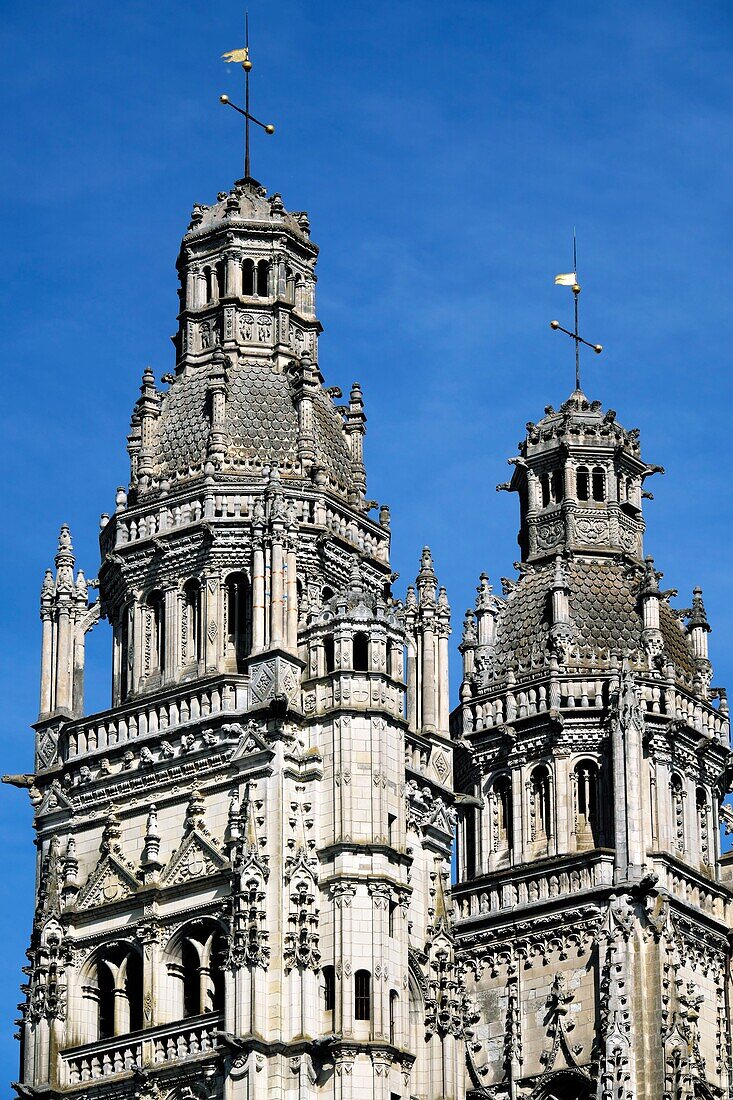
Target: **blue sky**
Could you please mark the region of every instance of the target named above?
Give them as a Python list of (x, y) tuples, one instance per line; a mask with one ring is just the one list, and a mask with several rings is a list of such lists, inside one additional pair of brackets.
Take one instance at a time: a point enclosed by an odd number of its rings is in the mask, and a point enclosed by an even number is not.
[[(366, 396), (369, 495), (392, 505), (397, 588), (415, 576), (423, 543), (429, 543), (453, 606), (456, 633), (483, 568), (497, 586), (516, 558), (517, 498), (494, 492), (527, 422), (566, 397), (574, 385), (570, 341), (549, 329), (550, 318), (570, 321), (571, 294), (553, 286), (553, 275), (570, 268), (572, 227), (577, 226), (584, 332), (606, 350), (587, 364), (583, 384), (588, 396), (616, 409), (621, 424), (641, 427), (644, 457), (667, 467), (647, 508), (647, 547), (686, 606), (693, 583), (704, 587), (716, 683), (732, 683), (730, 571), (731, 368), (733, 6), (724, 2), (468, 2), (250, 1), (255, 113), (278, 124), (275, 138), (256, 135), (253, 172), (292, 209), (308, 209), (320, 249), (318, 307), (322, 322), (321, 365), (329, 385), (361, 380)], [(210, 202), (242, 172), (238, 117), (218, 105), (219, 92), (240, 95), (240, 71), (219, 61), (221, 52), (241, 44), (242, 9), (233, 3), (38, 1), (31, 6), (4, 2), (2, 26), (4, 389), (0, 438), (5, 474), (2, 589), (3, 772), (30, 770), (39, 658), (38, 591), (62, 522), (70, 522), (80, 565), (96, 576), (98, 515), (113, 508), (115, 486), (127, 482), (125, 436), (142, 369), (150, 362), (158, 377), (171, 368), (176, 306), (175, 256), (194, 201)], [(0, 1080), (18, 1076), (11, 1024), (32, 911), (33, 846), (26, 795), (5, 787), (0, 792), (0, 855), (6, 900), (0, 915), (5, 964), (0, 975)], [(104, 626), (90, 643), (89, 707), (108, 703), (108, 636)]]

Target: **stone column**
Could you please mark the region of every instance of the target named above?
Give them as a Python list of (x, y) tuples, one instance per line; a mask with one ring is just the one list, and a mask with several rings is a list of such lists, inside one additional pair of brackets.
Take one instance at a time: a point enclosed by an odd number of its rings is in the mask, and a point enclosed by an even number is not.
[(71, 711), (71, 678), (70, 674), (71, 656), (71, 633), (70, 608), (63, 596), (58, 605), (57, 632), (56, 675), (56, 710)]
[(288, 535), (286, 565), (287, 573), (286, 596), (287, 610), (286, 633), (286, 648), (292, 653), (297, 653), (298, 647), (298, 612), (297, 571), (296, 536), (293, 532)]
[(241, 264), (241, 255), (238, 253), (227, 253), (227, 285), (226, 290), (227, 296), (234, 296), (238, 297), (242, 295)]
[(180, 593), (174, 588), (170, 588), (165, 591), (163, 612), (165, 621), (165, 644), (163, 658), (164, 667), (160, 670), (162, 681), (166, 683), (171, 682), (175, 677), (178, 671), (178, 655), (180, 651), (179, 602)]
[(435, 625), (431, 608), (424, 611), (422, 617), (422, 660), (421, 677), (422, 729), (429, 732), (436, 732), (436, 716), (435, 697), (436, 693), (435, 666)]
[(275, 648), (282, 648), (283, 642), (284, 602), (283, 598), (284, 588), (284, 579), (283, 532), (279, 526), (273, 529), (271, 547), (271, 588), (270, 611), (270, 645)]
[[(48, 607), (44, 604), (41, 609), (42, 629), (41, 673), (40, 684), (40, 697), (39, 706), (40, 716), (45, 716), (49, 714), (52, 708), (54, 679), (53, 666), (54, 634), (55, 629), (50, 601)], [(49, 570), (47, 576), (51, 576)]]
[(263, 651), (265, 644), (265, 568), (263, 534), (261, 527), (254, 527), (253, 532), (253, 540), (254, 546), (252, 576), (252, 593), (253, 623), (252, 627), (253, 649), (255, 653)]

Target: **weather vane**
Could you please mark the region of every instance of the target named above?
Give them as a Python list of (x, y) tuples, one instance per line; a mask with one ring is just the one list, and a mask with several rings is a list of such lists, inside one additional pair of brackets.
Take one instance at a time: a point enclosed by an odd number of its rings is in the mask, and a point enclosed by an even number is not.
[(231, 51), (222, 55), (223, 60), (229, 63), (241, 63), (245, 76), (245, 109), (241, 108), (233, 104), (225, 93), (220, 96), (220, 102), (231, 107), (245, 117), (245, 179), (251, 179), (250, 160), (250, 121), (262, 128), (267, 134), (272, 135), (275, 131), (274, 125), (264, 123), (250, 113), (250, 73), (252, 69), (252, 63), (249, 56), (248, 13), (245, 13), (245, 47)]
[(573, 273), (559, 274), (555, 277), (555, 285), (566, 285), (571, 287), (574, 297), (574, 328), (572, 332), (560, 325), (559, 321), (553, 319), (550, 323), (552, 329), (561, 331), (571, 337), (575, 343), (575, 389), (580, 391), (580, 344), (587, 346), (599, 354), (603, 351), (602, 344), (592, 344), (580, 336), (578, 330), (579, 318), (578, 301), (581, 288), (577, 280), (577, 259), (575, 231), (573, 237)]

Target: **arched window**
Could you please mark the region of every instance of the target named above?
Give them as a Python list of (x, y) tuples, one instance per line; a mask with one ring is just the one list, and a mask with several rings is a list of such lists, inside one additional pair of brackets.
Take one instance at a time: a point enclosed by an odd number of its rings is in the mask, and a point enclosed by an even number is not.
[(251, 653), (251, 609), (250, 588), (248, 578), (242, 573), (230, 574), (226, 581), (228, 657), (236, 663), (237, 668), (241, 669), (243, 660)]
[(324, 669), (326, 675), (335, 671), (335, 647), (333, 635), (326, 635), (323, 640), (324, 660)]
[(576, 479), (577, 499), (580, 501), (588, 501), (590, 497), (590, 484), (589, 471), (586, 466), (578, 466), (576, 473)]
[(696, 792), (696, 804), (699, 826), (700, 847), (701, 859), (702, 863), (708, 866), (711, 864), (710, 837), (709, 816), (708, 800), (706, 791), (702, 788), (698, 788)]
[(628, 503), (633, 503), (634, 493), (633, 480), (630, 476), (626, 478), (625, 487), (625, 498)]
[(673, 773), (670, 779), (670, 786), (673, 814), (673, 845), (681, 854), (686, 848), (686, 839), (683, 784), (679, 774)]
[(554, 503), (560, 503), (564, 498), (564, 483), (562, 470), (556, 469), (551, 473), (551, 497)]
[(104, 960), (100, 960), (97, 969), (98, 1013), (98, 1036), (99, 1040), (113, 1037), (115, 1033), (115, 978), (112, 970)]
[(269, 265), (267, 261), (263, 259), (257, 265), (256, 292), (259, 297), (267, 297), (269, 292)]
[(215, 274), (210, 266), (206, 266), (203, 270), (205, 281), (206, 297), (206, 301), (209, 302), (213, 301), (216, 296), (215, 293)]
[(216, 283), (217, 297), (224, 297), (226, 293), (226, 260), (220, 260), (216, 266)]
[(606, 496), (606, 476), (603, 468), (596, 466), (592, 472), (592, 497), (594, 501), (604, 501)]
[(392, 900), (388, 900), (388, 933), (389, 937), (394, 938), (396, 929), (395, 928), (397, 911), (398, 907), (396, 902)]
[(147, 671), (151, 672), (156, 671), (163, 672), (165, 667), (165, 607), (164, 594), (158, 590), (148, 595), (147, 604), (148, 634), (150, 667)]
[(397, 1036), (399, 1020), (399, 993), (394, 989), (390, 991), (389, 1000), (389, 1041), (393, 1046), (397, 1046)]
[(188, 939), (183, 939), (181, 947), (181, 956), (183, 995), (183, 1017), (188, 1017), (200, 1014), (201, 989), (199, 949)]
[(548, 471), (542, 474), (540, 479), (542, 496), (542, 507), (545, 508), (551, 503), (551, 494), (550, 475)]
[(466, 806), (463, 811), (464, 860), (464, 870), (467, 878), (474, 878), (477, 872), (477, 832), (476, 809), (471, 806)]
[(286, 267), (285, 274), (285, 299), (288, 303), (293, 304), (295, 295), (295, 279), (293, 271), (290, 267)]
[(551, 788), (549, 771), (545, 765), (541, 765), (533, 770), (530, 782), (530, 803), (531, 831), (532, 839), (538, 841), (547, 841), (552, 834)]
[(323, 993), (324, 999), (324, 1010), (327, 1012), (333, 1012), (335, 1004), (335, 968), (331, 965), (327, 965), (322, 968), (324, 983)]
[(356, 671), (369, 671), (369, 640), (368, 635), (362, 632), (356, 632), (353, 637), (353, 669)]
[(184, 597), (183, 606), (182, 637), (182, 654), (184, 663), (200, 660), (202, 653), (201, 604), (201, 588), (198, 580), (189, 580), (184, 586), (183, 593)]
[(253, 296), (255, 292), (255, 267), (253, 259), (244, 259), (242, 267), (242, 292), (244, 296)]
[(511, 777), (507, 775), (497, 777), (492, 792), (492, 831), (495, 851), (511, 850), (513, 846), (513, 807)]
[(178, 993), (174, 1000), (174, 1005), (182, 1018), (223, 1011), (224, 1002), (224, 976), (223, 972), (224, 940), (222, 933), (212, 922), (205, 921), (198, 925), (185, 927), (174, 942), (173, 952), (175, 961), (169, 964), (170, 973), (181, 982)]
[(324, 586), (322, 590), (322, 603), (325, 604), (333, 598), (335, 594), (333, 589), (329, 586)]
[(108, 948), (101, 948), (96, 963), (97, 994), (98, 1000), (97, 1027), (97, 1038), (103, 1039), (140, 1030), (142, 1026), (142, 961), (139, 952), (130, 944), (120, 943)]
[(369, 1021), (371, 1018), (371, 976), (369, 970), (361, 969), (355, 972), (354, 987), (354, 1017), (356, 1021)]
[(131, 610), (128, 606), (121, 610), (119, 625), (119, 683), (120, 701), (126, 701), (130, 690), (130, 658)]
[(592, 761), (581, 761), (574, 768), (573, 777), (575, 792), (575, 813), (577, 844), (579, 848), (596, 847), (600, 842), (599, 815), (599, 776), (597, 764)]

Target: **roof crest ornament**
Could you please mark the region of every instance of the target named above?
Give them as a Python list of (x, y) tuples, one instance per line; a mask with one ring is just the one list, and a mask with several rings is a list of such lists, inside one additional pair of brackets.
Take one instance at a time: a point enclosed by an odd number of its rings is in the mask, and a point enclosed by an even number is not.
[(575, 343), (575, 392), (582, 395), (580, 379), (580, 344), (591, 347), (598, 355), (603, 351), (602, 344), (592, 344), (580, 336), (578, 331), (579, 325), (579, 296), (581, 288), (577, 280), (577, 258), (576, 235), (573, 230), (573, 272), (564, 274), (558, 274), (555, 278), (555, 285), (570, 285), (574, 296), (574, 328), (572, 332), (560, 325), (559, 321), (553, 319), (550, 323), (552, 329), (561, 331), (571, 337)]
[(249, 50), (248, 12), (245, 12), (245, 46), (228, 52), (222, 55), (223, 60), (228, 63), (241, 63), (245, 76), (245, 109), (241, 108), (232, 103), (226, 94), (220, 95), (220, 102), (231, 107), (245, 118), (245, 149), (244, 178), (246, 182), (252, 180), (251, 171), (250, 148), (250, 123), (252, 122), (261, 127), (269, 136), (275, 133), (274, 125), (262, 122), (250, 113), (250, 74), (252, 67)]

